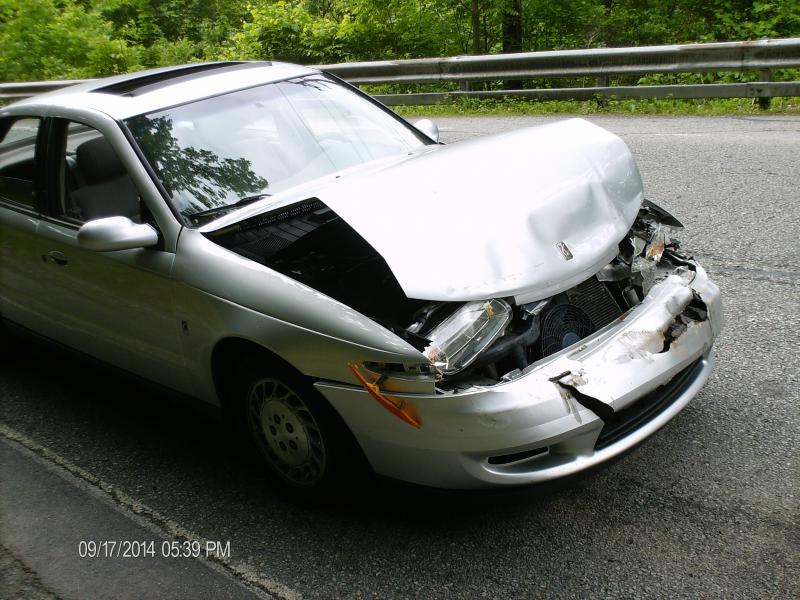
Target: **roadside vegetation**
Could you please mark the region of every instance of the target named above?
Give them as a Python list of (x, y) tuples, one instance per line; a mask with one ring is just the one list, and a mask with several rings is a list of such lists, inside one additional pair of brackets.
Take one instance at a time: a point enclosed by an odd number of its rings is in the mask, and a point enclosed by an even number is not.
[[(274, 59), (307, 64), (543, 50), (739, 40), (800, 36), (800, 2), (793, 0), (501, 0), (0, 0), (0, 82), (98, 77), (152, 67), (206, 60)], [(687, 101), (669, 100), (586, 102), (479, 101), (462, 99), (449, 105), (399, 110), (431, 114), (565, 112), (695, 112), (702, 114), (758, 111), (751, 101)], [(756, 72), (614, 77), (610, 85), (751, 81), (759, 77)], [(473, 85), (473, 89), (502, 89), (511, 83), (518, 87), (564, 87), (581, 83), (561, 78), (520, 82), (488, 82)], [(797, 112), (798, 99), (774, 100), (772, 111)], [(424, 86), (384, 86), (372, 92), (426, 91)], [(773, 72), (774, 80), (800, 80), (798, 69)]]
[(608, 114), (671, 115), (696, 115), (700, 116), (729, 115), (800, 114), (800, 97), (773, 98), (769, 108), (761, 109), (756, 99), (702, 99), (698, 100), (666, 99), (611, 100), (603, 101), (544, 101), (512, 99), (496, 100), (481, 100), (461, 98), (445, 104), (412, 106), (392, 106), (393, 110), (405, 117), (466, 116), (473, 115), (504, 116), (561, 114), (580, 115)]

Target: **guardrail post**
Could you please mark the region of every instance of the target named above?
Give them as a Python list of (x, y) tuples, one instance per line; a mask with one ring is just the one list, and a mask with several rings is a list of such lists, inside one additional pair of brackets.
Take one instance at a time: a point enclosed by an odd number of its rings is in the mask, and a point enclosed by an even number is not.
[(459, 90), (462, 91), (468, 92), (472, 90), (471, 82), (469, 81), (463, 80), (459, 82)]
[[(771, 82), (773, 78), (771, 69), (763, 69), (759, 71), (759, 81)], [(760, 109), (765, 110), (770, 108), (771, 102), (771, 97), (759, 97), (758, 102)]]
[[(610, 78), (608, 74), (601, 74), (596, 77), (596, 87), (601, 88), (609, 88)], [(608, 104), (608, 98), (603, 97), (598, 94), (595, 98), (597, 105), (601, 108), (605, 108)]]

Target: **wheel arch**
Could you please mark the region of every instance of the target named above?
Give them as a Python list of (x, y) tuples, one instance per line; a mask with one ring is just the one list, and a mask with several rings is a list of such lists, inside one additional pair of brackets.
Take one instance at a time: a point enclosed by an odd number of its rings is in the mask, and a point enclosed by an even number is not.
[[(211, 366), (212, 376), (216, 392), (224, 411), (230, 412), (230, 396), (229, 391), (232, 385), (237, 360), (242, 360), (250, 356), (260, 354), (264, 356), (266, 360), (282, 369), (288, 370), (307, 380), (313, 385), (313, 379), (304, 374), (290, 363), (271, 350), (250, 340), (239, 337), (228, 337), (220, 340), (215, 344), (211, 357)], [(345, 420), (336, 408), (327, 399), (323, 394), (319, 393), (319, 398), (328, 405), (344, 427), (352, 443), (357, 450), (364, 464), (372, 471), (371, 465), (360, 444)]]
[(217, 341), (212, 351), (211, 358), (211, 371), (215, 390), (223, 408), (228, 409), (229, 405), (229, 394), (237, 362), (253, 355), (262, 354), (266, 359), (284, 369), (290, 370), (300, 375), (304, 376), (297, 368), (266, 347), (245, 338), (237, 337), (228, 337)]

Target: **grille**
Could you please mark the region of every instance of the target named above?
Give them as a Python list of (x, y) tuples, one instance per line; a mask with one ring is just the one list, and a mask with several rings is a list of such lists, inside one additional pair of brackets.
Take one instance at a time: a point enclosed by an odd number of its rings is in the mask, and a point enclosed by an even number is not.
[(702, 358), (697, 361), (679, 373), (668, 383), (658, 388), (632, 405), (614, 414), (613, 420), (606, 423), (602, 429), (595, 446), (595, 450), (599, 450), (612, 444), (649, 422), (673, 404), (698, 376), (702, 368)]
[(262, 262), (324, 225), (339, 218), (334, 213), (318, 200), (313, 199), (258, 216), (238, 225), (237, 230), (227, 235), (231, 242), (221, 244), (251, 259)]
[(609, 324), (621, 315), (622, 311), (611, 293), (605, 285), (593, 276), (582, 283), (567, 291), (566, 294), (571, 304), (579, 308), (587, 315), (594, 325), (594, 329), (599, 329)]
[(242, 254), (256, 260), (261, 260), (265, 257), (271, 256), (291, 244), (296, 239), (284, 237), (279, 234), (272, 235), (268, 234), (263, 237), (256, 238), (254, 241), (241, 245), (238, 250)]

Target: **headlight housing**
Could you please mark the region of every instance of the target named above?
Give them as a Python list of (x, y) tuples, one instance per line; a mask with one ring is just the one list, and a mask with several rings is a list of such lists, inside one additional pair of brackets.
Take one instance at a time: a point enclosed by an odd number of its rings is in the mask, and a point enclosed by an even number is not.
[(494, 299), (486, 301), (475, 301), (466, 303), (425, 335), (432, 342), (425, 349), (423, 353), (439, 371), (445, 374), (455, 374), (470, 365), (478, 356), (484, 350), (503, 334), (512, 316), (512, 310), (508, 303), (501, 299)]

